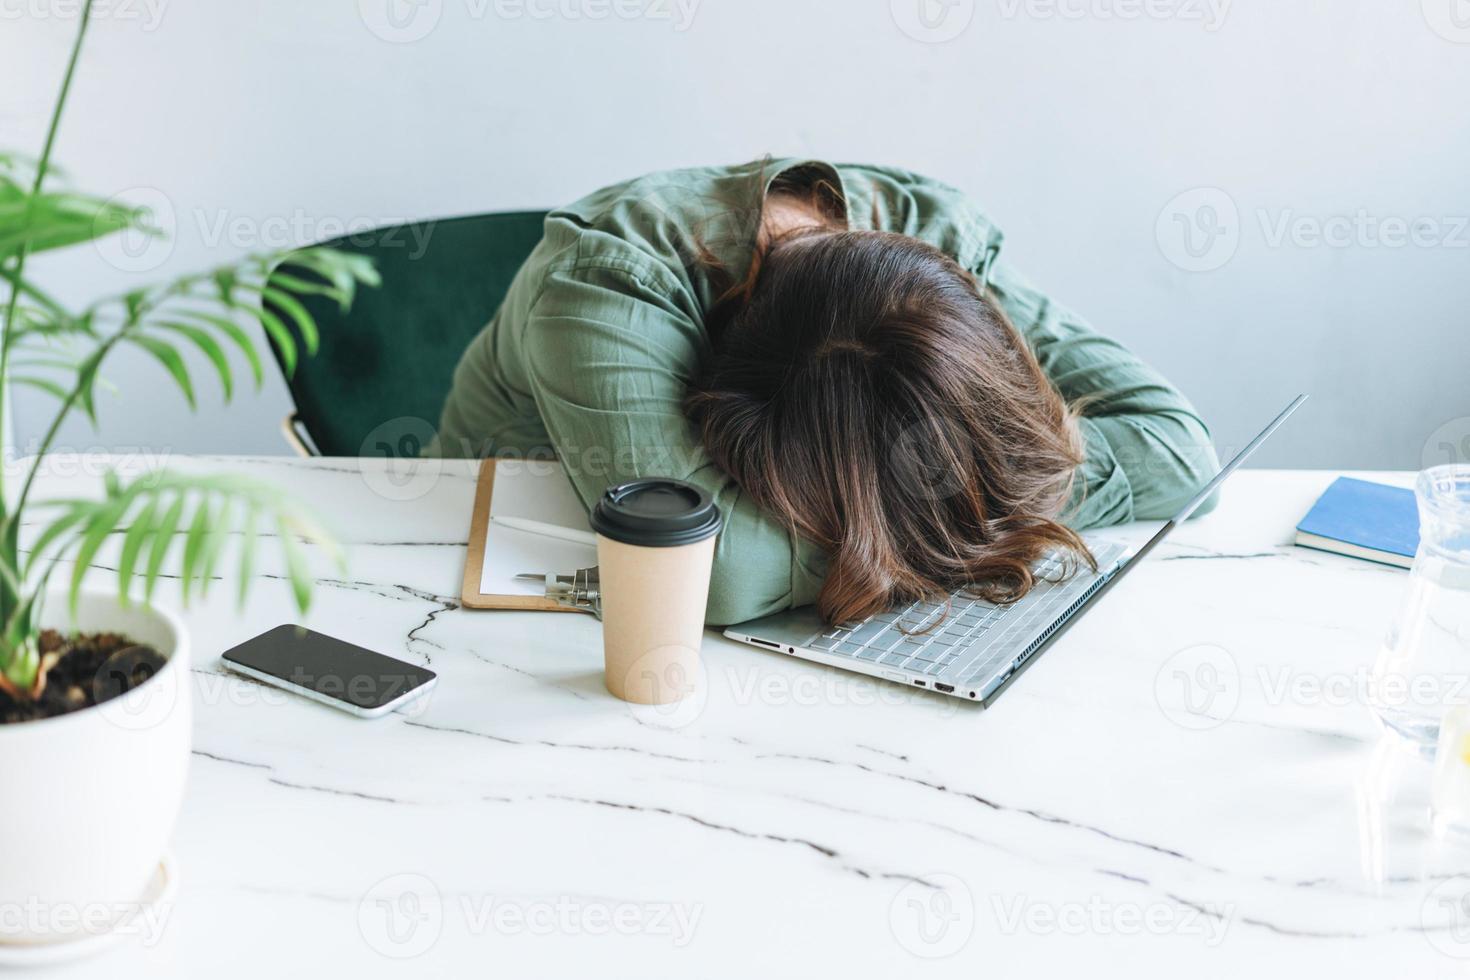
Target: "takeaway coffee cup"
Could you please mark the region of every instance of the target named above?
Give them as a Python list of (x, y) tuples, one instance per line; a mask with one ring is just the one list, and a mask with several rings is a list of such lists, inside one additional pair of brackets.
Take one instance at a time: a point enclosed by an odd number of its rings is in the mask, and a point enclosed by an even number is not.
[(722, 519), (708, 492), (675, 479), (645, 478), (614, 486), (605, 492), (591, 514), (591, 525), (597, 537), (605, 660), (605, 685), (614, 696), (638, 704), (670, 704), (694, 693), (700, 677), (699, 655), (716, 537)]

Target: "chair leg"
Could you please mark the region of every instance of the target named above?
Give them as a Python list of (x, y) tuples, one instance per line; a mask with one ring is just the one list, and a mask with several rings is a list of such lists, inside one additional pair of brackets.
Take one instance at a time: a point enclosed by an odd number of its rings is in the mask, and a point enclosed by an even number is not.
[(321, 455), (296, 413), (292, 412), (285, 417), (282, 422), (282, 432), (285, 440), (299, 456), (308, 458)]

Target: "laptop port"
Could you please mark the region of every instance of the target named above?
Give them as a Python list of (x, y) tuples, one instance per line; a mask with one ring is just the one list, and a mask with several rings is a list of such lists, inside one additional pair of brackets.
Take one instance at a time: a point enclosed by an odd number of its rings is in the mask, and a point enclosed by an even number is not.
[(942, 684), (936, 682), (934, 685), (934, 689), (942, 693), (953, 693), (955, 689), (953, 685)]
[(925, 682), (920, 680), (915, 680), (913, 683), (917, 686), (921, 687), (925, 687)]

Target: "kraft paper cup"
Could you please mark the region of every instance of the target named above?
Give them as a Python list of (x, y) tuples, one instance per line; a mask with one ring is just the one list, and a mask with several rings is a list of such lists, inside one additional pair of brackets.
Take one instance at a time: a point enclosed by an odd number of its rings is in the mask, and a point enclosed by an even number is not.
[(654, 478), (622, 484), (606, 491), (591, 515), (597, 537), (605, 661), (605, 683), (610, 693), (630, 703), (656, 705), (675, 703), (698, 692), (703, 675), (699, 658), (715, 543), (722, 520), (708, 493), (682, 481)]

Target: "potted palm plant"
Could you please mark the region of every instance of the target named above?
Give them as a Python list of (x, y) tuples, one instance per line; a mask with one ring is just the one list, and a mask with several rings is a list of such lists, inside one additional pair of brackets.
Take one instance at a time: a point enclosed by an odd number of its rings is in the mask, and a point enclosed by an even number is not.
[[(296, 604), (305, 612), (311, 589), (305, 543), (331, 544), (304, 507), (264, 484), (243, 478), (162, 470), (130, 475), (108, 474), (96, 499), (37, 500), (36, 478), (64, 420), (77, 411), (95, 418), (94, 392), (109, 354), (123, 346), (139, 348), (155, 359), (193, 405), (195, 386), (183, 351), (191, 349), (216, 372), (227, 401), (234, 387), (233, 361), (244, 360), (259, 385), (263, 363), (249, 329), (258, 322), (289, 366), (317, 346), (317, 325), (295, 295), (315, 294), (348, 306), (359, 286), (376, 284), (376, 273), (363, 259), (326, 249), (249, 255), (231, 264), (70, 308), (28, 277), (29, 258), (124, 231), (152, 231), (147, 213), (62, 187), (51, 167), (52, 149), (93, 7), (86, 1), (39, 158), (0, 155), (0, 390), (22, 384), (51, 394), (59, 403), (32, 462), (0, 472), (0, 781), (7, 802), (0, 853), (0, 951), (106, 933), (143, 898), (158, 869), (182, 795), (190, 738), (188, 636), (177, 619), (149, 603), (165, 568), (181, 582), (184, 601), (207, 590), (226, 560), (235, 564), (243, 602), (259, 540), (269, 536), (280, 547)], [(99, 591), (83, 582), (88, 567), (109, 540), (118, 553), (115, 589)], [(21, 525), (35, 530), (22, 547)]]

